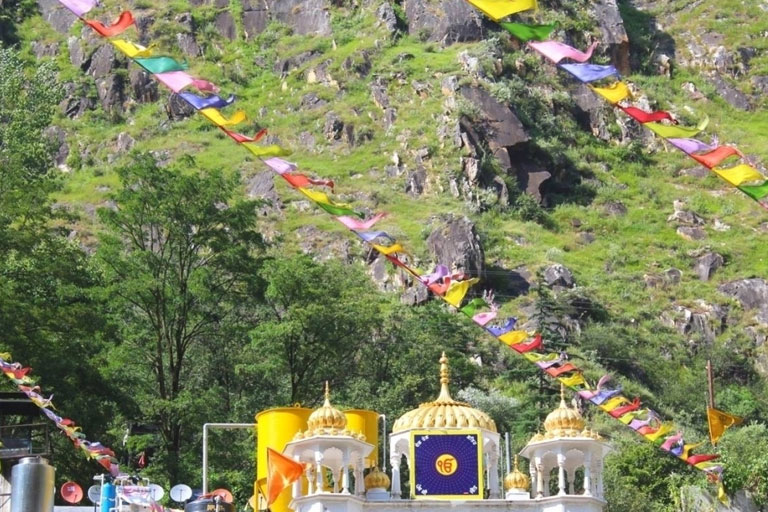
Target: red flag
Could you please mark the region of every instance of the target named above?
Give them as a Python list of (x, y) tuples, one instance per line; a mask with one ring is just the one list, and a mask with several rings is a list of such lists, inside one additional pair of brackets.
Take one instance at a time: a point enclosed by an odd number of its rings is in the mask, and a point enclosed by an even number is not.
[(135, 21), (130, 11), (124, 11), (120, 16), (116, 22), (109, 26), (105, 26), (101, 22), (93, 20), (82, 20), (88, 25), (101, 35), (104, 37), (113, 37), (125, 31), (129, 26), (133, 25)]
[(698, 455), (694, 455), (689, 457), (684, 460), (689, 464), (694, 466), (700, 463), (717, 459), (720, 455), (708, 454), (702, 454)]
[(558, 367), (552, 367), (545, 369), (545, 372), (554, 377), (557, 377), (562, 374), (571, 371), (577, 370), (579, 369), (570, 362)]
[[(530, 342), (526, 343), (521, 343), (510, 346), (513, 349), (519, 353), (523, 353), (538, 349), (542, 346), (542, 338), (541, 334), (536, 334), (534, 339)], [(576, 369), (575, 368), (570, 369)]]
[(268, 468), (267, 485), (267, 504), (268, 506), (275, 502), (282, 491), (302, 476), (305, 466), (301, 463), (295, 461), (270, 448), (267, 448), (267, 464)]
[(640, 399), (636, 397), (632, 403), (622, 406), (616, 408), (610, 411), (609, 410), (609, 414), (615, 418), (618, 418), (629, 412), (635, 411), (635, 410), (639, 409), (641, 404)]
[(332, 180), (316, 179), (310, 178), (300, 173), (291, 173), (287, 172), (280, 175), (294, 188), (305, 187), (312, 185), (328, 186), (332, 191), (334, 187), (334, 183)]
[(251, 137), (222, 128), (225, 133), (234, 140), (239, 143), (250, 142), (257, 142), (267, 134), (267, 128), (263, 129), (258, 132), (252, 137)]
[(690, 154), (689, 156), (697, 161), (706, 167), (711, 169), (719, 164), (731, 156), (744, 156), (737, 148), (730, 146), (720, 146), (715, 149), (701, 155)]
[(623, 111), (636, 120), (641, 123), (656, 122), (663, 120), (669, 120), (676, 124), (678, 122), (674, 120), (669, 112), (665, 111), (647, 112), (635, 107), (620, 107)]

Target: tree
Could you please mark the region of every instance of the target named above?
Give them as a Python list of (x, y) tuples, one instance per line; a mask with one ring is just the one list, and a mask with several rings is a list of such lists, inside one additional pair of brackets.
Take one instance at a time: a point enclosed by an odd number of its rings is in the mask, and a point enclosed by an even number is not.
[(258, 283), (250, 276), (256, 275), (263, 242), (257, 230), (257, 215), (253, 201), (233, 201), (239, 183), (236, 178), (225, 177), (220, 171), (204, 175), (190, 171), (195, 162), (189, 156), (170, 168), (159, 167), (150, 155), (136, 155), (131, 164), (118, 170), (123, 189), (114, 195), (116, 209), (100, 209), (99, 214), (106, 228), (98, 254), (106, 285), (106, 295), (118, 333), (118, 346), (114, 349), (112, 374), (132, 390), (138, 412), (133, 420), (147, 422), (158, 426), (167, 460), (160, 459), (172, 480), (179, 476), (179, 458), (184, 444), (206, 413), (216, 406), (218, 388), (211, 384), (209, 367), (203, 358), (208, 346), (214, 347), (233, 332), (231, 326), (241, 320), (242, 302), (257, 294)]

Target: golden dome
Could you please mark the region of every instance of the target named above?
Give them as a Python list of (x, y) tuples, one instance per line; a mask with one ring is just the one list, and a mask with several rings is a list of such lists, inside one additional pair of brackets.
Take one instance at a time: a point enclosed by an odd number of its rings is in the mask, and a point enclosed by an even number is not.
[(528, 490), (530, 485), (530, 481), (529, 477), (520, 471), (518, 467), (518, 458), (516, 454), (514, 461), (514, 470), (506, 475), (504, 482), (504, 489), (506, 490), (515, 489)]
[(379, 470), (378, 466), (374, 466), (373, 468), (364, 479), (365, 489), (368, 490), (377, 488), (388, 489), (390, 485), (390, 479), (387, 474)]
[(393, 434), (407, 430), (419, 428), (444, 428), (448, 427), (469, 428), (478, 428), (497, 432), (495, 422), (485, 413), (473, 408), (469, 404), (453, 400), (450, 395), (448, 385), (449, 381), (448, 360), (443, 352), (441, 359), (440, 375), (441, 389), (439, 396), (435, 401), (420, 404), (418, 408), (408, 412), (396, 420), (393, 426)]
[(568, 407), (565, 401), (564, 386), (561, 385), (561, 401), (559, 407), (550, 413), (545, 419), (544, 424), (547, 438), (560, 437), (579, 437), (585, 427), (585, 422), (578, 410)]
[(331, 405), (329, 397), (329, 388), (327, 380), (325, 386), (325, 400), (323, 406), (312, 412), (307, 421), (307, 431), (302, 434), (297, 434), (296, 438), (307, 437), (326, 434), (335, 435), (350, 435), (345, 429), (347, 421), (346, 416), (339, 410)]

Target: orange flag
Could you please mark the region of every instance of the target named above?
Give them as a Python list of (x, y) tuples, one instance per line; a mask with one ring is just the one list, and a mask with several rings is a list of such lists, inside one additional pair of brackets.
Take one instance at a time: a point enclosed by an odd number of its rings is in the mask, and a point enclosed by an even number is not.
[(714, 446), (723, 434), (726, 429), (734, 425), (740, 424), (745, 420), (741, 417), (735, 416), (713, 408), (707, 407), (707, 414), (711, 441)]
[(275, 502), (278, 498), (281, 492), (302, 476), (305, 466), (301, 463), (295, 461), (270, 448), (267, 448), (267, 464), (268, 468), (267, 485), (267, 492), (268, 506)]

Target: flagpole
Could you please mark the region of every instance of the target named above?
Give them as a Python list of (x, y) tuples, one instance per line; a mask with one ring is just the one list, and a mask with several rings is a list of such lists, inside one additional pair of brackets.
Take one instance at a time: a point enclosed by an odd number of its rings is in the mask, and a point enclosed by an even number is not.
[(712, 367), (711, 360), (708, 358), (706, 367), (707, 373), (708, 384), (709, 396), (709, 407), (714, 410), (715, 407), (714, 383), (713, 380)]

